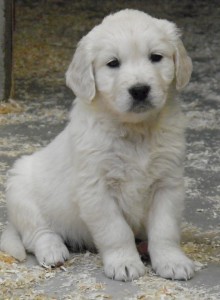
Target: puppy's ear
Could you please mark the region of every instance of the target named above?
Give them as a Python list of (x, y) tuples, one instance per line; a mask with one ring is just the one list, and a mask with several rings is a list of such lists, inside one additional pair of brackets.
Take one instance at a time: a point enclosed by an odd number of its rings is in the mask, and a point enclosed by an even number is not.
[(95, 88), (95, 81), (93, 72), (92, 61), (91, 55), (87, 39), (85, 36), (79, 43), (75, 53), (72, 60), (66, 73), (66, 83), (69, 88), (73, 91), (76, 96), (85, 101), (89, 103), (92, 101), (95, 96), (96, 89)]
[(177, 90), (180, 90), (185, 87), (188, 83), (190, 79), (192, 71), (192, 62), (190, 57), (188, 56), (183, 44), (179, 37), (176, 43), (176, 49), (174, 57), (175, 66), (176, 74), (176, 86)]
[(185, 87), (188, 83), (190, 79), (192, 71), (192, 63), (190, 57), (188, 56), (183, 44), (180, 38), (181, 34), (179, 30), (174, 23), (161, 19), (163, 20), (158, 20), (160, 27), (164, 31), (165, 31), (168, 37), (168, 40), (173, 44), (175, 48), (174, 61), (175, 65), (176, 85), (176, 90), (180, 90)]

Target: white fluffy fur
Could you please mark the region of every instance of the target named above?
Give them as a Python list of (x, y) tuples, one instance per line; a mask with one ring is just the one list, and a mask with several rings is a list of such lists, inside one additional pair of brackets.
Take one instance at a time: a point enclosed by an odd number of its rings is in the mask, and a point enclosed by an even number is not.
[[(55, 265), (61, 263), (68, 258), (69, 253), (65, 243), (68, 242), (73, 248), (79, 246), (96, 247), (102, 256), (106, 275), (117, 280), (131, 280), (145, 274), (145, 268), (139, 257), (135, 244), (135, 237), (146, 239), (148, 236), (149, 251), (153, 268), (157, 274), (165, 278), (180, 279), (190, 279), (194, 272), (194, 264), (182, 252), (179, 245), (180, 234), (179, 230), (184, 197), (183, 176), (184, 142), (184, 120), (177, 101), (174, 97), (175, 91), (184, 87), (189, 81), (192, 67), (175, 25), (165, 20), (156, 19), (142, 12), (133, 10), (124, 10), (107, 17), (81, 40), (66, 75), (67, 84), (77, 96), (67, 127), (45, 148), (29, 156), (25, 156), (18, 160), (11, 171), (7, 187), (7, 203), (9, 223), (1, 238), (1, 249), (21, 260), (25, 259), (26, 251), (34, 253), (40, 264)], [(129, 88), (138, 84), (150, 85), (148, 100), (152, 106), (137, 112), (131, 110), (134, 101), (128, 92)], [(117, 68), (110, 68), (106, 64), (114, 58), (119, 59), (121, 65)], [(163, 55), (161, 62), (152, 62), (149, 58), (152, 53)]]

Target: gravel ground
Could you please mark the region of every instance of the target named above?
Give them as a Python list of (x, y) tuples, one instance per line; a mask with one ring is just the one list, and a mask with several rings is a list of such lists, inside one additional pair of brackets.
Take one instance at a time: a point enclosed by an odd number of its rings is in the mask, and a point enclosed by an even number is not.
[(0, 253), (0, 299), (168, 299), (220, 299), (220, 146), (220, 98), (219, 94), (220, 66), (220, 8), (219, 1), (189, 0), (176, 1), (172, 0), (138, 1), (97, 1), (43, 0), (39, 1), (16, 0), (16, 28), (14, 44), (14, 102), (0, 106), (0, 230), (5, 226), (6, 220), (5, 198), (4, 194), (7, 171), (19, 156), (33, 152), (46, 144), (65, 126), (73, 97), (70, 91), (65, 87), (64, 74), (70, 61), (78, 40), (107, 14), (125, 7), (141, 9), (157, 17), (173, 20), (183, 31), (183, 41), (193, 61), (194, 70), (190, 84), (180, 96), (184, 112), (188, 118), (187, 137), (187, 153), (185, 165), (186, 199), (186, 208), (183, 223), (182, 246), (188, 255), (198, 262), (198, 271), (194, 279), (186, 283), (169, 281), (156, 277), (151, 271), (150, 264), (146, 263), (147, 275), (131, 283), (119, 283), (104, 278), (101, 262), (99, 256), (89, 253), (73, 254), (71, 259), (62, 269), (46, 270), (38, 267), (34, 258), (30, 256), (25, 264), (19, 264), (11, 258)]

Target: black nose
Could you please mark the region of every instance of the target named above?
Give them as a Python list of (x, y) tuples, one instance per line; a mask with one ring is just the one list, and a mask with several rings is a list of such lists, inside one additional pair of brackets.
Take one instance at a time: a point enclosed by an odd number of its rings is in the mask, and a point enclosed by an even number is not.
[(132, 87), (128, 90), (133, 99), (138, 101), (142, 101), (146, 100), (146, 99), (148, 95), (150, 90), (150, 86), (146, 85), (136, 85)]

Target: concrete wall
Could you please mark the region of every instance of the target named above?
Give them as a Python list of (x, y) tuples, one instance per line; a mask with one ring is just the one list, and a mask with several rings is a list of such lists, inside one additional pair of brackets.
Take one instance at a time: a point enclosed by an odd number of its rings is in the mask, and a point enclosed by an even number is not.
[(6, 100), (9, 98), (11, 89), (11, 84), (12, 62), (12, 14), (13, 0), (0, 0), (0, 101), (2, 100)]

